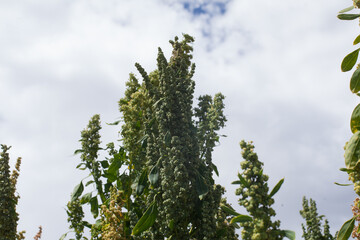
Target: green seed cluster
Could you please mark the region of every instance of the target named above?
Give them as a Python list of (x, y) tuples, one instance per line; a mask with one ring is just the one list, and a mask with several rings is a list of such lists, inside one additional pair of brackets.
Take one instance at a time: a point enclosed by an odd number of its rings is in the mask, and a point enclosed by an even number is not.
[(7, 151), (11, 148), (5, 145), (1, 145), (2, 152), (0, 154), (0, 235), (2, 239), (15, 240), (17, 236), (17, 222), (19, 219), (18, 214), (16, 211), (16, 206), (18, 202), (19, 196), (15, 196), (17, 177), (18, 179), (19, 174), (21, 159), (19, 158), (16, 164), (16, 167), (12, 174), (10, 174), (10, 168), (9, 163), (10, 159)]
[(78, 240), (82, 239), (83, 232), (84, 230), (84, 226), (83, 222), (84, 214), (82, 206), (79, 200), (74, 200), (76, 201), (68, 202), (67, 207), (68, 221), (70, 224), (70, 228), (74, 229), (76, 240)]
[(269, 177), (262, 172), (263, 163), (258, 160), (258, 156), (254, 151), (254, 146), (251, 142), (247, 143), (244, 141), (240, 141), (240, 146), (242, 150), (242, 155), (245, 160), (241, 163), (241, 167), (244, 171), (241, 175), (245, 183), (241, 184), (239, 188), (236, 191), (236, 195), (240, 196), (239, 201), (239, 205), (245, 207), (250, 216), (252, 216), (253, 220), (249, 222), (245, 222), (240, 224), (243, 228), (242, 233), (242, 239), (247, 240), (278, 240), (283, 239), (284, 233), (279, 229), (280, 225), (280, 221), (272, 221), (271, 218), (277, 214), (271, 206), (274, 202), (273, 198), (268, 193), (269, 190), (267, 182)]
[(306, 227), (303, 223), (302, 225), (303, 233), (302, 237), (306, 240), (334, 240), (335, 238), (331, 235), (330, 231), (330, 227), (327, 219), (324, 220), (323, 231), (321, 229), (321, 220), (322, 220), (324, 216), (319, 216), (317, 210), (316, 202), (310, 198), (310, 200), (307, 200), (306, 197), (303, 197), (303, 203), (302, 201), (303, 208), (304, 209), (300, 211), (301, 216), (305, 219), (306, 223)]
[[(211, 154), (219, 138), (217, 131), (225, 125), (226, 118), (223, 113), (224, 106), (223, 101), (225, 96), (218, 94), (213, 98), (207, 95), (199, 97), (199, 105), (195, 110), (192, 108), (195, 83), (192, 79), (196, 65), (191, 63), (191, 43), (195, 40), (188, 35), (184, 35), (184, 40), (180, 42), (177, 37), (170, 42), (173, 48), (172, 56), (168, 62), (160, 48), (157, 59), (157, 69), (148, 75), (140, 64), (135, 64), (143, 79), (141, 85), (134, 75), (130, 74), (125, 95), (119, 102), (119, 108), (123, 115), (124, 124), (121, 131), (123, 138), (124, 147), (128, 153), (129, 158), (133, 164), (134, 174), (139, 177), (145, 168), (149, 170), (156, 166), (159, 170), (159, 181), (148, 190), (145, 201), (146, 208), (155, 198), (159, 211), (156, 220), (150, 231), (151, 238), (156, 240), (168, 238), (174, 239), (216, 239), (218, 221), (215, 217), (218, 211), (221, 198), (223, 191), (221, 186), (215, 185), (212, 175), (215, 167), (212, 161)], [(199, 192), (205, 188), (207, 193), (199, 197)], [(141, 197), (137, 197), (135, 201), (141, 202)]]

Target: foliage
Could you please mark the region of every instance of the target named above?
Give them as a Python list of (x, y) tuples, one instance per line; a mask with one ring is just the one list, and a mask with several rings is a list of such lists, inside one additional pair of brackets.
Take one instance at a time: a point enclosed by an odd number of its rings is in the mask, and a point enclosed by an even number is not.
[(319, 216), (317, 210), (316, 202), (310, 198), (308, 201), (305, 196), (304, 198), (303, 196), (303, 200), (302, 202), (303, 208), (300, 212), (301, 216), (305, 219), (306, 223), (306, 227), (303, 223), (302, 225), (303, 233), (303, 238), (306, 240), (332, 240), (336, 239), (330, 234), (330, 229), (327, 218), (324, 220), (323, 231), (321, 229), (321, 221), (323, 220), (324, 216), (324, 215)]
[(268, 176), (263, 173), (263, 163), (258, 160), (258, 156), (254, 151), (254, 145), (250, 142), (241, 141), (240, 146), (242, 150), (242, 155), (245, 160), (241, 162), (241, 168), (243, 172), (238, 174), (239, 180), (233, 182), (233, 184), (239, 184), (240, 186), (236, 191), (236, 195), (240, 196), (239, 201), (239, 205), (244, 207), (247, 211), (251, 218), (241, 215), (235, 216), (232, 221), (238, 221), (243, 228), (242, 233), (242, 239), (247, 240), (273, 240), (282, 239), (286, 237), (290, 239), (295, 239), (295, 233), (288, 230), (280, 230), (280, 220), (274, 221), (270, 219), (276, 215), (274, 209), (270, 206), (274, 204), (273, 197), (279, 190), (284, 180), (282, 178), (269, 194), (268, 180)]
[[(191, 36), (184, 34), (184, 39), (180, 42), (177, 37), (170, 42), (173, 48), (172, 56), (168, 62), (159, 47), (157, 62), (157, 69), (148, 75), (139, 63), (135, 64), (143, 79), (141, 84), (134, 74), (130, 74), (125, 95), (119, 102), (119, 109), (122, 114), (123, 124), (120, 131), (123, 145), (118, 147), (113, 143), (106, 144), (106, 148), (100, 147), (100, 118), (97, 114), (91, 119), (86, 129), (81, 132), (81, 148), (74, 153), (81, 153), (81, 163), (76, 167), (82, 170), (88, 170), (92, 179), (84, 184), (83, 180), (74, 188), (67, 210), (71, 229), (75, 232), (76, 239), (86, 238), (82, 235), (86, 226), (91, 228), (91, 239), (125, 239), (205, 239), (237, 239), (234, 225), (229, 223), (229, 215), (220, 206), (220, 202), (226, 205), (226, 200), (221, 198), (225, 190), (219, 185), (215, 185), (212, 173), (218, 174), (217, 167), (213, 164), (211, 154), (220, 136), (217, 132), (225, 125), (226, 118), (223, 112), (224, 106), (222, 94), (199, 96), (198, 106), (193, 110), (193, 95), (195, 83), (192, 79), (195, 71), (195, 65), (191, 63), (191, 44), (194, 40)], [(94, 223), (89, 223), (83, 220), (84, 215), (82, 209), (85, 204), (89, 204), (94, 218)], [(87, 193), (88, 186), (93, 186), (94, 190)], [(60, 239), (64, 239), (68, 233), (65, 233)], [(118, 121), (108, 125), (118, 125)]]
[[(360, 131), (360, 103), (354, 110), (351, 117), (350, 127), (353, 134), (350, 140), (346, 143), (345, 148), (345, 166), (347, 167), (340, 170), (347, 172), (349, 176), (349, 179), (353, 182), (354, 186), (354, 190), (356, 194), (360, 196), (360, 163), (359, 165), (360, 151), (359, 137)], [(350, 235), (357, 236), (358, 232), (355, 227), (355, 222), (356, 218), (355, 216), (344, 223), (339, 232), (337, 239), (348, 239)], [(345, 72), (350, 70), (356, 65), (358, 58), (360, 47), (347, 55), (343, 60), (341, 66), (341, 70)], [(360, 6), (360, 0), (353, 0), (353, 5), (339, 12), (338, 18), (342, 20), (353, 20), (359, 18), (360, 14), (346, 13), (354, 9), (358, 9)], [(350, 90), (359, 96), (360, 86), (360, 68), (359, 63), (350, 80)], [(357, 45), (360, 41), (360, 35), (354, 39), (353, 45)], [(355, 206), (358, 206), (358, 201), (355, 201)]]
[(13, 240), (18, 239), (23, 239), (23, 232), (17, 234), (17, 222), (19, 219), (18, 214), (16, 211), (16, 206), (19, 199), (19, 195), (15, 194), (17, 181), (19, 174), (21, 162), (21, 158), (18, 158), (16, 164), (15, 168), (10, 175), (10, 168), (9, 163), (10, 159), (8, 151), (11, 147), (5, 145), (1, 145), (2, 152), (0, 154), (0, 213), (0, 238), (3, 239)]

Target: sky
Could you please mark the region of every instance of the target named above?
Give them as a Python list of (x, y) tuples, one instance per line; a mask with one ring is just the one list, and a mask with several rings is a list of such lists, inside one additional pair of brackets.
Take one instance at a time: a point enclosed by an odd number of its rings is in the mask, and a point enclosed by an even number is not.
[(221, 93), (225, 94), (225, 113), (228, 121), (221, 133), (226, 135), (214, 152), (213, 159), (221, 175), (215, 179), (227, 189), (225, 196), (235, 209), (244, 214), (245, 210), (237, 206), (236, 185), (231, 185), (240, 169), (241, 153), (239, 143), (242, 139), (254, 141), (255, 149), (264, 165), (264, 171), (269, 177), (270, 189), (282, 178), (286, 180), (275, 198), (274, 208), (283, 229), (294, 230), (300, 240), (302, 233), (301, 226), (304, 222), (299, 213), (303, 195), (317, 202), (319, 214), (324, 214), (329, 221), (332, 234), (338, 230), (344, 222), (352, 217), (351, 205), (355, 197), (352, 187), (339, 187), (333, 182), (348, 183), (347, 175), (338, 169), (344, 167), (343, 146), (351, 136), (349, 124), (351, 113), (360, 100), (348, 90), (351, 73), (341, 73), (340, 66), (343, 57), (356, 48), (351, 44), (359, 32), (358, 21), (340, 21), (336, 17), (338, 11), (351, 5), (353, 1), (304, 0), (300, 1), (230, 0), (131, 0), (61, 0), (31, 0), (27, 1), (0, 1), (0, 143), (12, 146), (10, 153), (12, 168), (18, 155), (23, 158), (17, 190), (21, 196), (18, 207), (20, 217), (18, 230), (26, 230), (27, 240), (35, 235), (40, 224), (43, 228), (43, 239), (56, 239), (69, 230), (65, 208), (74, 187), (87, 174), (75, 169), (80, 160), (72, 153), (80, 147), (80, 132), (93, 114), (101, 114), (103, 143), (117, 140), (119, 127), (105, 125), (120, 118), (117, 101), (124, 96), (125, 84), (131, 71), (139, 76), (134, 65), (137, 61), (149, 72), (156, 68), (157, 47), (161, 47), (169, 59), (171, 52), (169, 40), (186, 32), (194, 37), (194, 61), (197, 67), (194, 77), (196, 83), (195, 98), (200, 95)]

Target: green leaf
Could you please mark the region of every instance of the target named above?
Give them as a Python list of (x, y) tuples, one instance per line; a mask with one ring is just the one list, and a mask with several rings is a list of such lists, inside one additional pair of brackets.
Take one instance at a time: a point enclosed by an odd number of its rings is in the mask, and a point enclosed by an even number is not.
[(91, 211), (91, 212), (95, 219), (96, 218), (97, 218), (99, 212), (99, 208), (97, 196), (96, 196), (90, 199)]
[(202, 177), (199, 173), (196, 175), (196, 179), (195, 184), (196, 190), (200, 199), (201, 200), (202, 200), (204, 196), (208, 193), (209, 190), (207, 186), (203, 177), (203, 175)]
[(154, 123), (155, 123), (156, 119), (157, 118), (153, 117), (147, 126), (147, 128), (151, 128)]
[(350, 124), (351, 129), (352, 133), (356, 133), (360, 128), (360, 104), (358, 104), (355, 108), (352, 113)]
[(82, 221), (82, 224), (86, 227), (90, 229), (91, 229), (92, 225), (91, 223), (90, 225), (90, 223), (86, 221)]
[(359, 155), (360, 145), (360, 131), (358, 131), (351, 137), (349, 141), (346, 145), (345, 150), (345, 156), (344, 154), (345, 160), (345, 164), (348, 169), (350, 169), (354, 168), (357, 164), (358, 163), (360, 154)]
[(157, 164), (155, 165), (154, 165), (150, 171), (148, 178), (150, 182), (150, 183), (153, 187), (157, 182), (159, 179), (159, 168)]
[(146, 135), (144, 135), (137, 143), (142, 145), (143, 149), (144, 147), (145, 143), (147, 146), (147, 140), (148, 136)]
[(341, 70), (344, 72), (350, 71), (353, 68), (357, 61), (360, 48), (352, 52), (347, 55), (343, 60), (341, 64)]
[(350, 90), (354, 93), (356, 93), (360, 91), (360, 68), (359, 68), (355, 70), (351, 78), (350, 83)]
[(230, 215), (232, 215), (236, 216), (241, 215), (235, 211), (231, 206), (223, 204), (220, 204), (221, 209), (226, 213)]
[(356, 171), (353, 169), (341, 168), (338, 170), (349, 173), (354, 172)]
[(354, 6), (349, 6), (351, 7), (348, 7), (338, 12), (340, 13), (344, 13), (350, 11), (354, 9)]
[(104, 191), (106, 192), (110, 192), (110, 188), (113, 187), (112, 182), (107, 182), (104, 186)]
[(85, 151), (82, 149), (78, 149), (74, 151), (74, 155), (76, 155)]
[(360, 35), (358, 35), (355, 39), (353, 43), (353, 45), (355, 45), (359, 43), (360, 41)]
[(136, 224), (133, 229), (131, 234), (134, 235), (138, 235), (144, 231), (150, 228), (154, 223), (156, 219), (158, 212), (157, 208), (156, 203), (157, 202), (153, 201), (145, 212)]
[(335, 182), (333, 182), (337, 185), (342, 186), (350, 186), (354, 184), (342, 184)]
[(283, 230), (284, 234), (285, 232), (285, 237), (291, 240), (295, 240), (296, 235), (294, 231), (288, 230)]
[(84, 185), (87, 186), (91, 184), (94, 183), (94, 180), (91, 180), (89, 181)]
[(338, 14), (338, 15), (337, 17), (341, 20), (353, 20), (360, 17), (360, 14)]
[(278, 192), (282, 185), (284, 181), (284, 178), (280, 180), (275, 186), (272, 190), (270, 194), (269, 195), (270, 199), (272, 197)]
[(118, 125), (121, 121), (122, 120), (117, 120), (119, 121), (116, 121), (112, 123), (105, 123), (108, 125)]
[(169, 227), (172, 231), (174, 228), (174, 221), (175, 220), (171, 219), (168, 226), (169, 226)]
[(169, 146), (171, 142), (172, 137), (171, 136), (170, 132), (168, 130), (164, 137), (164, 139), (165, 145)]
[(136, 193), (138, 196), (142, 194), (144, 190), (147, 186), (148, 182), (147, 184), (147, 169), (145, 169), (140, 176), (138, 181), (136, 189)]
[(96, 220), (96, 222), (92, 225), (92, 229), (93, 228), (97, 230), (101, 230), (102, 226), (102, 222), (101, 219), (100, 219)]
[(80, 200), (80, 203), (83, 204), (90, 202), (90, 201), (92, 197), (92, 193), (90, 192), (91, 193), (84, 194)]
[(247, 215), (242, 215), (240, 214), (231, 219), (230, 224), (236, 223), (239, 222), (241, 223), (251, 221), (253, 220), (252, 217), (251, 217)]
[(349, 239), (350, 236), (353, 230), (356, 218), (356, 216), (355, 216), (344, 223), (339, 231), (337, 238), (337, 240), (345, 240)]
[(243, 183), (239, 180), (235, 181), (234, 181), (230, 184), (239, 184), (239, 185)]
[(71, 195), (71, 201), (75, 201), (82, 193), (84, 189), (84, 187), (82, 182), (81, 180), (80, 184), (79, 184), (76, 186), (75, 187), (72, 194)]
[(106, 160), (102, 160), (104, 161), (100, 161), (100, 163), (103, 169), (104, 168), (105, 169), (109, 167), (109, 162)]
[(238, 176), (240, 181), (242, 185), (248, 188), (250, 187), (249, 183), (247, 182), (243, 176), (239, 173), (238, 172)]
[[(83, 166), (83, 165), (86, 166), (86, 164), (85, 163), (80, 163), (80, 164), (78, 164), (76, 167), (78, 170), (80, 167)], [(86, 167), (85, 168), (86, 168)]]
[(235, 227), (236, 229), (240, 229), (240, 226), (235, 222), (234, 221), (231, 225)]
[(212, 163), (211, 162), (211, 167), (216, 174), (218, 177), (219, 175), (219, 173), (216, 165)]
[(68, 233), (66, 233), (62, 235), (59, 240), (64, 240)]
[(116, 179), (116, 178), (118, 171), (124, 162), (124, 155), (121, 153), (116, 153), (118, 154), (114, 154), (114, 156), (113, 160), (110, 165), (107, 171), (107, 175), (106, 176), (110, 182), (114, 182)]

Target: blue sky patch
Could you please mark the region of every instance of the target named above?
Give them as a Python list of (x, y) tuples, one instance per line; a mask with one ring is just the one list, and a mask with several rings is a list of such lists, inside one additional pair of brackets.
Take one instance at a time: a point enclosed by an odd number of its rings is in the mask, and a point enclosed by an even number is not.
[(188, 1), (188, 0), (183, 2), (183, 6), (186, 10), (194, 15), (194, 16), (207, 15), (211, 17), (218, 15), (222, 15), (226, 13), (226, 6), (229, 1), (230, 0), (222, 1), (217, 0), (211, 1), (207, 1), (203, 2), (197, 1)]

